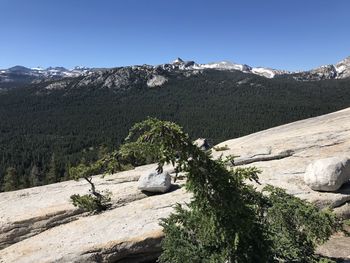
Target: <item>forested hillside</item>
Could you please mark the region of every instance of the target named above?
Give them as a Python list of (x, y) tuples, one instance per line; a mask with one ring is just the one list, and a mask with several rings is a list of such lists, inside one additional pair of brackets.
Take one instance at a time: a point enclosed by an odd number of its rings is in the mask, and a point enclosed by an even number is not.
[(136, 122), (150, 116), (179, 123), (193, 138), (206, 137), (213, 143), (240, 136), (278, 125), (338, 110), (350, 106), (350, 79), (312, 81), (298, 81), (284, 77), (271, 79), (235, 71), (204, 70), (196, 74), (187, 75), (169, 71), (166, 76), (168, 81), (158, 87), (149, 87), (142, 81), (136, 82), (125, 89), (104, 88), (91, 84), (78, 88), (72, 86), (80, 78), (72, 79), (66, 87), (54, 90), (44, 89), (49, 83), (33, 84), (18, 88), (0, 91), (0, 184), (0, 188), (4, 191), (6, 170), (11, 167), (8, 171), (16, 179), (14, 183), (16, 188), (20, 188), (60, 181), (68, 178), (67, 169), (84, 158), (87, 162), (96, 158), (99, 152), (110, 150), (118, 146), (126, 135), (129, 128)]

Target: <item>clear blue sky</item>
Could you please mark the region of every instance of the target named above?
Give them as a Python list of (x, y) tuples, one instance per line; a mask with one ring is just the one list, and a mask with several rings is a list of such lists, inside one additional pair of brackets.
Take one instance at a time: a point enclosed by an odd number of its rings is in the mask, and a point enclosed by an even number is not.
[(344, 0), (243, 0), (239, 1), (221, 0), (209, 1), (201, 0), (47, 0), (0, 0), (0, 68), (6, 68), (18, 64), (30, 67), (41, 66), (64, 66), (69, 68), (78, 65), (93, 67), (107, 67), (140, 64), (158, 64), (170, 61), (177, 57), (202, 63), (225, 60), (257, 66), (267, 66), (275, 68), (292, 70), (307, 69), (320, 65), (334, 63), (350, 55), (350, 0)]

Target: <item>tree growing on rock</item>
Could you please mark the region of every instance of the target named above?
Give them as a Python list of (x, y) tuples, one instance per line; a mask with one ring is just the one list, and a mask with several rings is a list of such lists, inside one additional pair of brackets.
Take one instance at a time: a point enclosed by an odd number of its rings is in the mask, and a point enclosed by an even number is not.
[(122, 169), (119, 159), (118, 153), (116, 151), (110, 154), (106, 154), (93, 164), (86, 164), (82, 163), (75, 167), (71, 167), (69, 171), (70, 177), (76, 180), (83, 179), (89, 183), (90, 187), (89, 194), (81, 195), (75, 194), (70, 197), (73, 205), (87, 211), (94, 212), (100, 212), (106, 210), (110, 206), (111, 196), (110, 198), (111, 193), (107, 191), (103, 192), (97, 190), (95, 185), (93, 182), (93, 176), (98, 174), (105, 173), (103, 174), (113, 173)]
[(100, 157), (97, 161), (91, 164), (86, 164), (83, 160), (78, 166), (69, 168), (69, 177), (75, 180), (83, 179), (89, 183), (90, 187), (89, 194), (81, 195), (75, 194), (70, 197), (73, 205), (86, 211), (95, 212), (100, 212), (110, 208), (111, 193), (107, 191), (108, 192), (103, 193), (97, 190), (95, 185), (93, 182), (93, 176), (99, 174), (111, 174), (118, 171), (128, 170), (138, 165), (153, 162), (159, 159), (158, 149), (156, 149), (157, 145), (144, 144), (141, 151), (140, 144), (141, 143), (135, 144), (131, 142), (121, 146), (120, 151), (113, 151), (112, 153), (108, 153), (105, 149), (101, 148)]
[(106, 155), (92, 165), (83, 164), (71, 169), (71, 176), (77, 180), (81, 178), (85, 179), (91, 186), (90, 193), (82, 196), (76, 195), (71, 196), (74, 205), (84, 209), (97, 212), (107, 209), (110, 198), (97, 191), (92, 180), (92, 175), (117, 171), (121, 170), (127, 161), (136, 164), (157, 160), (159, 173), (163, 171), (164, 164), (169, 163), (175, 166), (175, 172), (185, 172), (187, 176), (185, 187), (193, 196), (190, 203), (175, 206), (175, 211), (168, 217), (160, 222), (164, 229), (165, 237), (162, 244), (163, 252), (159, 260), (163, 262), (181, 263), (186, 262), (210, 263), (273, 262), (299, 262), (303, 263), (316, 262), (320, 260), (315, 254), (315, 247), (319, 244), (326, 241), (334, 231), (340, 229), (340, 224), (337, 218), (328, 210), (320, 211), (313, 205), (288, 194), (284, 190), (270, 186), (265, 187), (262, 193), (258, 191), (248, 181), (259, 183), (258, 178), (260, 171), (254, 167), (228, 167), (228, 164), (235, 165), (231, 157), (216, 160), (212, 159), (211, 152), (200, 150), (179, 126), (170, 122), (150, 118), (142, 122), (135, 124), (130, 131), (125, 144), (121, 146), (119, 151)]
[(270, 186), (266, 187), (263, 193), (257, 191), (247, 180), (258, 182), (259, 170), (253, 167), (238, 167), (228, 168), (227, 163), (233, 160), (212, 160), (210, 151), (205, 152), (196, 147), (179, 126), (173, 123), (150, 118), (137, 124), (131, 129), (126, 143), (122, 146), (120, 151), (124, 158), (128, 156), (146, 156), (148, 151), (158, 160), (158, 171), (162, 172), (164, 163), (174, 164), (176, 172), (182, 171), (187, 173), (186, 189), (192, 193), (193, 197), (190, 203), (183, 205), (177, 205), (174, 212), (167, 218), (163, 219), (161, 223), (164, 229), (163, 252), (160, 258), (161, 262), (181, 263), (186, 262), (226, 262), (230, 263), (251, 262), (315, 262), (319, 260), (314, 253), (316, 245), (327, 240), (333, 232), (339, 228), (338, 219), (329, 211), (320, 211), (314, 206), (288, 194), (284, 190)]

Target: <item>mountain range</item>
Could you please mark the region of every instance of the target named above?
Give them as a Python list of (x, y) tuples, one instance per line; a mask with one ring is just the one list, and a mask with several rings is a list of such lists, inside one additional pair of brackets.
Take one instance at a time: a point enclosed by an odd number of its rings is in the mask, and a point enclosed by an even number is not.
[[(203, 64), (197, 63), (193, 61), (185, 61), (180, 58), (178, 58), (172, 62), (154, 66), (150, 65), (140, 65), (112, 68), (98, 68), (76, 67), (72, 69), (67, 69), (63, 67), (35, 68), (28, 68), (21, 66), (16, 66), (6, 69), (0, 69), (0, 88), (9, 87), (16, 87), (24, 85), (62, 79), (82, 77), (82, 81), (80, 85), (86, 84), (90, 81), (105, 87), (119, 86), (123, 84), (128, 84), (131, 75), (141, 73), (146, 79), (148, 86), (160, 86), (168, 80), (162, 73), (176, 71), (181, 71), (188, 75), (196, 74), (204, 70), (210, 69), (226, 71), (238, 71), (258, 75), (267, 78), (292, 78), (299, 81), (314, 81), (328, 79), (341, 79), (350, 77), (350, 57), (348, 57), (333, 65), (326, 65), (313, 69), (307, 71), (293, 72), (285, 70), (280, 70), (263, 67), (254, 67), (244, 64), (239, 64), (225, 61)], [(49, 86), (47, 89), (62, 88), (62, 81), (57, 84)]]
[(85, 67), (76, 67), (69, 70), (63, 67), (50, 67), (45, 69), (40, 67), (34, 68), (29, 68), (22, 66), (18, 65), (7, 69), (0, 69), (0, 84), (10, 84), (8, 85), (15, 84), (22, 84), (37, 83), (42, 81), (60, 79), (70, 77), (76, 77), (84, 75), (89, 74), (92, 70)]

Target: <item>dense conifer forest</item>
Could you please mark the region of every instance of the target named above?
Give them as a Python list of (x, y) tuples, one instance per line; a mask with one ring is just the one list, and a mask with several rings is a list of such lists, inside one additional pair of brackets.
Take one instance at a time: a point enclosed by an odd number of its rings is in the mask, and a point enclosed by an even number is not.
[(160, 87), (151, 88), (142, 84), (134, 85), (122, 90), (102, 88), (91, 85), (77, 89), (68, 86), (64, 89), (54, 90), (45, 90), (43, 83), (27, 85), (12, 89), (0, 90), (0, 189), (4, 191), (51, 183), (69, 179), (68, 168), (75, 165), (81, 160), (88, 162), (96, 159), (100, 154), (118, 147), (132, 125), (150, 116), (179, 123), (188, 132), (191, 138), (203, 137), (208, 138), (211, 143), (215, 143), (286, 123), (339, 110), (350, 106), (350, 80), (297, 81), (293, 79), (282, 77), (271, 79), (234, 71), (205, 70), (200, 74), (185, 75), (174, 72), (167, 75), (168, 81)]

